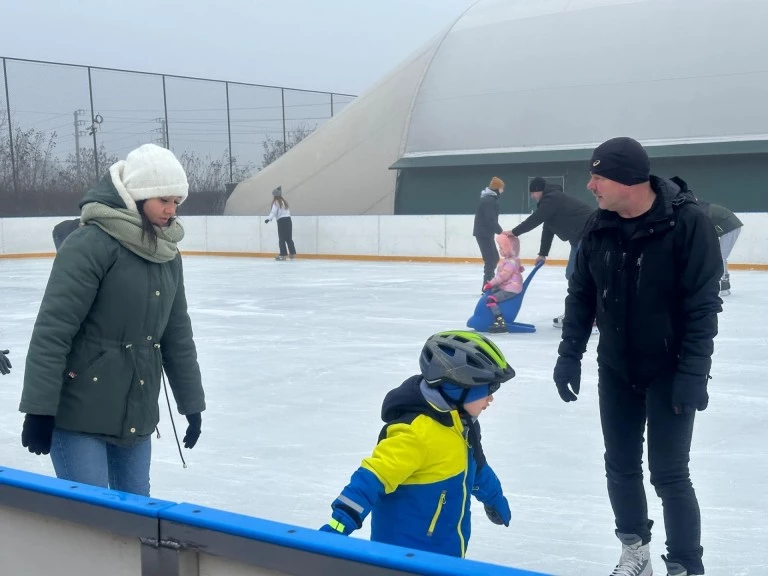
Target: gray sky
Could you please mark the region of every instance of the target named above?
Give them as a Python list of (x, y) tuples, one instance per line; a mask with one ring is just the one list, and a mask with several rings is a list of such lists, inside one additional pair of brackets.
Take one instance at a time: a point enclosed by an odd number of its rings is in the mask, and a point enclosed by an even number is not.
[(0, 56), (35, 59), (319, 90), (359, 94), (399, 62), (445, 27), (475, 0), (216, 0), (0, 0)]

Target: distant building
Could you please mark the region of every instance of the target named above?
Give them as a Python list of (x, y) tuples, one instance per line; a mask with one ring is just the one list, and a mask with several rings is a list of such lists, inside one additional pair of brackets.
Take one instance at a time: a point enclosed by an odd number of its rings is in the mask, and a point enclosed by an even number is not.
[(655, 174), (684, 177), (698, 195), (738, 211), (768, 211), (768, 74), (764, 64), (768, 40), (763, 28), (768, 19), (768, 3), (748, 0), (574, 0), (559, 2), (532, 0), (480, 0), (444, 31), (282, 158), (236, 188), (227, 205), (227, 214), (267, 213), (273, 189), (280, 184), (295, 214), (387, 214), (472, 213), (480, 191), (494, 174), (507, 182), (501, 209), (506, 212), (529, 212), (527, 181), (538, 174), (563, 184), (568, 193), (587, 198), (588, 160), (592, 147), (613, 136), (625, 135), (638, 139), (649, 149)]

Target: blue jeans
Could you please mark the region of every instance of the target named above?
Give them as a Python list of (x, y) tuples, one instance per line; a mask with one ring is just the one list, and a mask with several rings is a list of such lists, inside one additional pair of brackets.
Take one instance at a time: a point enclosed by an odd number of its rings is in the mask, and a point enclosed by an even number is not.
[(50, 455), (56, 474), (58, 478), (145, 496), (149, 496), (150, 491), (149, 474), (151, 455), (151, 446), (150, 435), (133, 446), (125, 447), (112, 444), (91, 435), (55, 429), (53, 433)]

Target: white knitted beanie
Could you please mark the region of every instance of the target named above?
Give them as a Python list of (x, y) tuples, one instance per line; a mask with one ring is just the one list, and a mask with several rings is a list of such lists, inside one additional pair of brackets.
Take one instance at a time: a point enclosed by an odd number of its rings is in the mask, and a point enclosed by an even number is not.
[(180, 162), (171, 151), (154, 144), (145, 144), (129, 153), (125, 159), (113, 164), (110, 168), (111, 179), (121, 198), (129, 209), (136, 210), (136, 201), (162, 197), (180, 197), (180, 203), (187, 199), (189, 186), (185, 172)]

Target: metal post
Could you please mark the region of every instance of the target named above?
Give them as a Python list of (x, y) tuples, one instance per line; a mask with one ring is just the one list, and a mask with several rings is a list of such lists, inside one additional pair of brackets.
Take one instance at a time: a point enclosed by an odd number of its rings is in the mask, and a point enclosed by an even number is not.
[(331, 117), (335, 116), (334, 115), (334, 97), (333, 99), (334, 94), (332, 93), (330, 93), (330, 101)]
[(165, 75), (162, 75), (163, 92), (164, 108), (165, 121), (164, 125), (165, 133), (165, 147), (170, 149), (170, 145), (168, 125), (168, 115), (167, 98), (166, 83), (166, 79)]
[(89, 85), (90, 107), (91, 112), (90, 116), (91, 120), (91, 130), (93, 141), (94, 162), (95, 172), (95, 181), (98, 181), (99, 177), (99, 171), (98, 152), (96, 134), (96, 123), (95, 125), (96, 116), (93, 103), (93, 96), (92, 83), (91, 68), (88, 66), (88, 81)]
[(9, 152), (11, 157), (12, 175), (14, 190), (14, 196), (18, 196), (18, 185), (13, 142), (13, 136), (11, 122), (11, 115), (9, 93), (8, 79), (6, 63), (6, 59), (3, 57), (3, 68), (7, 111), (7, 115), (9, 138)]
[(228, 133), (229, 151), (229, 182), (231, 183), (233, 180), (233, 163), (232, 140), (230, 110), (229, 87), (229, 82), (225, 82), (226, 94), (226, 101)]
[(285, 89), (281, 87), (282, 116), (283, 132), (283, 152), (284, 154), (287, 150), (286, 125), (285, 100)]
[(79, 137), (81, 134), (79, 127), (82, 122), (79, 118), (80, 113), (85, 113), (85, 111), (78, 109), (73, 112), (74, 120), (74, 139), (76, 151), (76, 167), (77, 181), (79, 185), (81, 178), (81, 163), (80, 152)]

